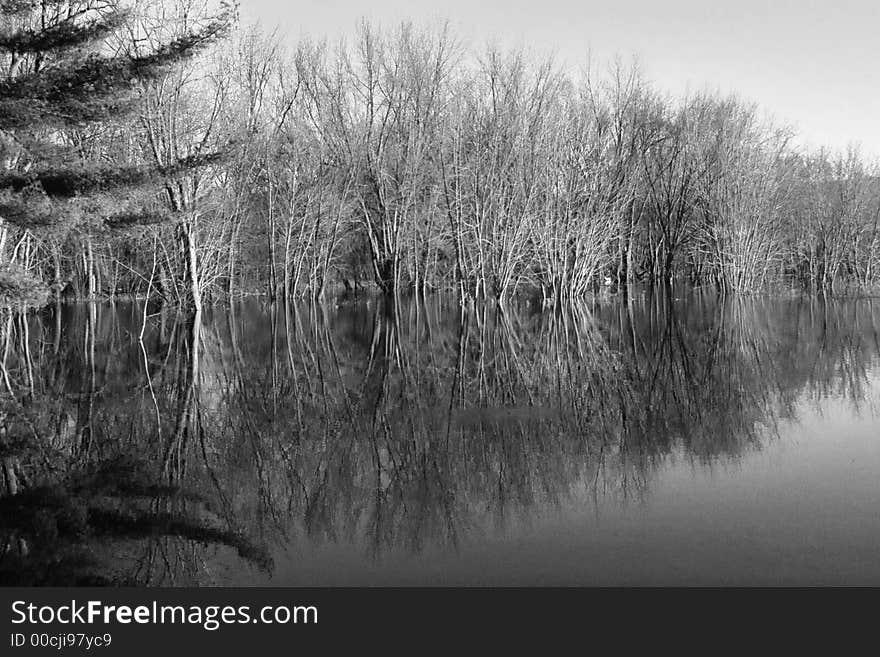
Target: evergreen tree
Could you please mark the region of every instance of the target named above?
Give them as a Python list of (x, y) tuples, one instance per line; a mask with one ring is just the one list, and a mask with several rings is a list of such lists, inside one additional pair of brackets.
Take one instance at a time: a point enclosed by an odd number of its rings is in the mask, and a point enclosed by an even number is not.
[[(36, 303), (46, 296), (40, 282), (41, 257), (38, 250), (80, 221), (103, 216), (113, 225), (157, 220), (156, 211), (121, 202), (120, 190), (131, 198), (142, 198), (132, 191), (147, 188), (213, 158), (213, 154), (171, 162), (162, 167), (114, 162), (87, 151), (77, 137), (83, 130), (96, 125), (121, 125), (134, 110), (137, 86), (154, 79), (223, 36), (234, 16), (234, 7), (224, 5), (221, 13), (197, 24), (179, 38), (145, 49), (124, 47), (128, 13), (119, 0), (0, 0), (0, 147), (0, 303)], [(57, 291), (62, 284), (57, 255), (53, 284)]]

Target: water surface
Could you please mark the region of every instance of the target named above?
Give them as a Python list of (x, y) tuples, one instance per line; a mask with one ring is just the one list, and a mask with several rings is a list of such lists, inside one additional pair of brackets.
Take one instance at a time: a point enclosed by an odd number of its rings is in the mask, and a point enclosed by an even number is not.
[(396, 304), (370, 299), (335, 305), (270, 305), (255, 299), (208, 310), (195, 322), (156, 305), (143, 325), (142, 304), (62, 306), (28, 318), (10, 317), (3, 328), (6, 436), (22, 503), (5, 500), (0, 571), (6, 583), (122, 583), (142, 585), (880, 584), (880, 306), (870, 299), (826, 300), (806, 297), (723, 299), (691, 291), (674, 298), (647, 294), (553, 311), (524, 305), (464, 307), (444, 298)]

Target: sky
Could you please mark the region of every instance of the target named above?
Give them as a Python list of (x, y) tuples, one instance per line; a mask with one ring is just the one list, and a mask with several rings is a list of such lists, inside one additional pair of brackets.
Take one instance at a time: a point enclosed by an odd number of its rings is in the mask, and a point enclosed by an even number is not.
[(841, 150), (857, 144), (867, 157), (880, 157), (880, 3), (876, 0), (724, 0), (580, 0), (448, 0), (441, 2), (414, 0), (241, 0), (242, 18), (248, 22), (258, 21), (268, 29), (278, 26), (292, 44), (302, 35), (333, 40), (352, 34), (361, 16), (388, 27), (407, 19), (424, 25), (447, 19), (464, 42), (478, 49), (488, 41), (513, 46), (525, 46), (541, 54), (554, 54), (558, 61), (574, 68), (591, 62), (608, 62), (620, 56), (625, 62), (637, 57), (642, 70), (658, 90), (679, 94), (710, 89), (739, 95), (760, 105), (770, 116), (797, 129), (800, 143), (808, 147), (826, 146)]

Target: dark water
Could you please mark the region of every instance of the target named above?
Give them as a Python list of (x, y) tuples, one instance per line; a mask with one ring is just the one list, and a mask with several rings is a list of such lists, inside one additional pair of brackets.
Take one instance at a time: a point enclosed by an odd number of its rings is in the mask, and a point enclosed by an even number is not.
[(523, 306), (466, 308), (442, 299), (394, 306), (374, 300), (337, 307), (267, 305), (256, 300), (206, 311), (196, 323), (154, 307), (140, 344), (142, 306), (64, 306), (27, 319), (8, 317), (3, 325), (3, 496), (0, 500), (0, 575), (5, 583), (122, 583), (144, 585), (521, 584), (880, 584), (880, 301), (795, 298), (721, 300), (694, 291), (675, 299), (640, 295), (627, 307), (613, 300), (554, 313)]

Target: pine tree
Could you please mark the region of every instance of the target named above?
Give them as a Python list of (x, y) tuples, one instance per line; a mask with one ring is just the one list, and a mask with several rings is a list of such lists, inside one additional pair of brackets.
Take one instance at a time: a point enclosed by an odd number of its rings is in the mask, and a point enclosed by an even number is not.
[[(47, 295), (41, 280), (39, 248), (78, 222), (97, 216), (106, 217), (110, 225), (157, 221), (156, 210), (119, 202), (121, 190), (129, 197), (139, 198), (131, 190), (148, 189), (178, 173), (212, 160), (214, 154), (173, 162), (162, 167), (108, 162), (80, 149), (70, 135), (94, 125), (118, 125), (133, 113), (138, 85), (157, 77), (224, 36), (235, 15), (234, 7), (224, 6), (219, 14), (200, 23), (180, 37), (147, 50), (122, 47), (128, 13), (118, 0), (0, 0), (0, 161), (0, 303), (37, 303)], [(57, 257), (53, 285), (61, 287)]]

